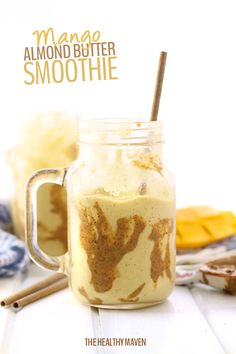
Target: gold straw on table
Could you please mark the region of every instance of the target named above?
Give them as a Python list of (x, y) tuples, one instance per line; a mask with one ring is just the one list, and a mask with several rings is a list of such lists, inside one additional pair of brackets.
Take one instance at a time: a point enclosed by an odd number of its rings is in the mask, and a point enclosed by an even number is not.
[(15, 308), (19, 308), (27, 305), (43, 298), (58, 291), (68, 287), (68, 278), (63, 274), (55, 274), (37, 283), (30, 287), (20, 291), (0, 301), (0, 305), (3, 307), (13, 306)]

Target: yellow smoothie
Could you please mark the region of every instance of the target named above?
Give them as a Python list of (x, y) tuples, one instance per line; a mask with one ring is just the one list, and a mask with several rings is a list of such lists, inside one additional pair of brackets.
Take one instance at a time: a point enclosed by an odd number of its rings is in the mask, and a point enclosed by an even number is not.
[(110, 304), (157, 303), (163, 301), (169, 294), (174, 286), (175, 276), (175, 203), (173, 199), (168, 197), (160, 199), (154, 195), (144, 194), (128, 197), (116, 198), (100, 193), (86, 196), (78, 196), (69, 205), (69, 224), (68, 222), (71, 255), (70, 264), (70, 285), (74, 293), (84, 302), (95, 305)]

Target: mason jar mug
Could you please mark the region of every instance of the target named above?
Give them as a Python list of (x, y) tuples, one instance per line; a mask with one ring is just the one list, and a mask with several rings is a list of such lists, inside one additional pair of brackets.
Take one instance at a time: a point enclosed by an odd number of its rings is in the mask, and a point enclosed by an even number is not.
[[(175, 190), (173, 178), (162, 160), (162, 126), (160, 122), (141, 122), (121, 120), (89, 120), (80, 122), (79, 135), (79, 157), (69, 168), (52, 168), (36, 171), (28, 181), (26, 192), (26, 238), (30, 255), (37, 264), (46, 268), (67, 274), (71, 290), (78, 299), (85, 303), (95, 307), (126, 309), (150, 306), (164, 301), (172, 291), (175, 281)], [(67, 191), (68, 250), (64, 255), (51, 257), (40, 249), (37, 242), (37, 189), (45, 183), (55, 183), (65, 187)]]

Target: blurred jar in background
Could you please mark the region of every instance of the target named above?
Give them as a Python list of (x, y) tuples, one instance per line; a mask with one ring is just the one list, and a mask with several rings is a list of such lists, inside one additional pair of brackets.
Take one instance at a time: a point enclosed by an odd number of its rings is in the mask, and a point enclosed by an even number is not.
[[(63, 113), (39, 113), (24, 123), (24, 125), (21, 129), (14, 148), (9, 155), (9, 163), (11, 168), (13, 180), (13, 191), (11, 203), (11, 207), (14, 230), (15, 234), (24, 239), (24, 231), (25, 227), (24, 222), (24, 193), (25, 185), (30, 175), (38, 169), (54, 167), (63, 167), (68, 165), (77, 158), (78, 152), (77, 142), (78, 138), (78, 121), (76, 117)], [(41, 249), (49, 255), (61, 255), (67, 251), (67, 220), (66, 197), (66, 192), (63, 187), (53, 184), (46, 184), (39, 189), (37, 194), (38, 214), (38, 242)]]

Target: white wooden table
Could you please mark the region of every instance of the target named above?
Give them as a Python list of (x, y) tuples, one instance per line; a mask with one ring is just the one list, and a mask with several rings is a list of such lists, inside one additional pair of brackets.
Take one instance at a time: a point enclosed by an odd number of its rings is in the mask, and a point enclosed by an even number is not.
[[(57, 293), (28, 306), (17, 312), (0, 308), (0, 354), (51, 354), (122, 353), (126, 354), (133, 353), (168, 354), (236, 354), (236, 296), (227, 295), (199, 285), (190, 290), (183, 287), (176, 287), (168, 301), (155, 307), (138, 310), (121, 311), (113, 310), (98, 310), (78, 303), (68, 289), (63, 290)], [(18, 276), (12, 280), (0, 279), (0, 299), (9, 294), (40, 280), (51, 273), (32, 265), (27, 277)], [(86, 346), (84, 338), (146, 338), (146, 346)]]

